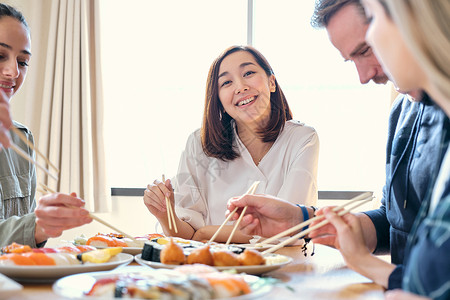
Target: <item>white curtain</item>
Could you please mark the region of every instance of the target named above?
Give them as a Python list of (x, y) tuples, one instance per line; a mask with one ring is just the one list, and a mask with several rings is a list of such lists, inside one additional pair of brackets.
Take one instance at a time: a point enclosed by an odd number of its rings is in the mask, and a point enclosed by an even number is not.
[(108, 184), (104, 152), (103, 125), (103, 103), (100, 58), (99, 35), (98, 0), (34, 0), (29, 2), (21, 1), (16, 7), (23, 12), (31, 28), (33, 59), (28, 76), (25, 94), (28, 99), (32, 94), (33, 100), (27, 107), (27, 114), (30, 126), (35, 135), (37, 147), (60, 169), (58, 182), (38, 170), (38, 181), (55, 190), (67, 193), (74, 192), (86, 201), (86, 207), (92, 212), (106, 212), (111, 210), (110, 189)]

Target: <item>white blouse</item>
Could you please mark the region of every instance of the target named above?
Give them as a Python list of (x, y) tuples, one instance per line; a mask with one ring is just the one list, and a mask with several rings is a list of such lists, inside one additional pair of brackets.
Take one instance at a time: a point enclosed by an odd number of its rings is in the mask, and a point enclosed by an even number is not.
[(183, 220), (187, 222), (196, 230), (207, 225), (220, 225), (225, 219), (226, 204), (230, 198), (244, 194), (255, 181), (261, 181), (255, 194), (269, 194), (296, 203), (307, 205), (315, 205), (318, 197), (317, 176), (319, 149), (319, 140), (315, 129), (295, 120), (287, 121), (284, 128), (270, 149), (257, 166), (254, 162), (250, 154), (235, 132), (235, 139), (238, 152), (240, 156), (232, 161), (224, 161), (206, 156), (202, 149), (199, 129), (189, 136), (186, 146), (181, 158), (177, 176), (173, 181), (175, 192), (175, 207), (177, 215)]

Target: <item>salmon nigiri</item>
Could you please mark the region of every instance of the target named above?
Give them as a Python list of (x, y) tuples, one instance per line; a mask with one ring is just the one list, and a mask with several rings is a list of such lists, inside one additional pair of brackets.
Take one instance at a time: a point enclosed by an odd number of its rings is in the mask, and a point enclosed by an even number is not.
[(209, 273), (199, 274), (198, 276), (205, 278), (210, 284), (213, 288), (215, 296), (215, 298), (225, 298), (238, 296), (248, 294), (252, 291), (248, 284), (243, 277), (237, 274), (233, 274), (217, 272), (215, 273)]
[(88, 245), (96, 247), (127, 247), (127, 244), (119, 239), (113, 237), (97, 235), (88, 239), (88, 240), (85, 245)]
[(28, 253), (22, 254), (22, 256), (30, 258), (36, 265), (56, 265), (55, 260), (48, 255), (44, 253), (39, 253), (32, 252)]
[(11, 254), (7, 254), (0, 256), (0, 265), (36, 265), (36, 263), (29, 257), (22, 255), (23, 254), (9, 253)]

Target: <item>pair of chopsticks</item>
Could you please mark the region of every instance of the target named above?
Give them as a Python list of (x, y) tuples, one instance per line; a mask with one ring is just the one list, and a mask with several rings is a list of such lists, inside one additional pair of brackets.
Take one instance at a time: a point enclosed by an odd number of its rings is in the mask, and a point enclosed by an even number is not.
[[(58, 181), (58, 177), (54, 175), (46, 168), (40, 164), (19, 147), (12, 141), (11, 142), (10, 147), (18, 154), (28, 161), (32, 163), (36, 166), (40, 168), (42, 170), (50, 177), (51, 177), (57, 181)], [(57, 173), (59, 173), (59, 169), (48, 160), (26, 137), (20, 130), (13, 126), (12, 125), (11, 129), (14, 133), (18, 135), (21, 140), (25, 143), (34, 151), (45, 160), (47, 164), (53, 168)]]
[[(98, 217), (94, 215), (90, 212), (88, 216), (100, 223), (110, 228), (116, 232), (134, 241), (136, 241), (136, 239), (132, 236), (126, 233), (115, 227), (109, 223)], [(53, 190), (44, 184), (40, 183), (40, 185), (42, 188), (43, 189), (38, 188), (36, 189), (40, 192), (45, 195), (45, 194), (50, 193), (55, 193), (57, 192)]]
[[(229, 215), (211, 238), (208, 243), (212, 243), (217, 236), (225, 225), (237, 211), (238, 207), (236, 207)], [(236, 222), (234, 227), (226, 243), (228, 245), (231, 241), (237, 228), (243, 217), (247, 208), (247, 206), (245, 206), (238, 219)], [(254, 194), (255, 191), (260, 182), (256, 180), (252, 185), (245, 194)]]
[[(370, 192), (366, 192), (352, 199), (348, 202), (340, 206), (333, 208), (335, 212), (339, 211), (338, 216), (342, 216), (346, 214), (352, 210), (370, 201), (375, 198)], [(323, 221), (316, 225), (311, 227), (272, 247), (262, 252), (263, 255), (269, 253), (271, 253), (283, 247), (284, 246), (293, 242), (315, 230), (329, 223), (328, 219)], [(325, 218), (324, 214), (310, 219), (295, 226), (285, 231), (280, 233), (257, 244), (260, 245), (267, 244), (279, 238), (301, 229), (302, 228), (312, 223), (312, 222), (321, 220)], [(354, 203), (359, 202), (354, 205), (346, 209), (343, 208), (349, 205)]]
[[(41, 169), (50, 177), (51, 177), (57, 181), (60, 180), (47, 169), (40, 164), (19, 147), (15, 143), (11, 141), (11, 148), (15, 151), (21, 156), (28, 161)], [(12, 126), (11, 130), (26, 144), (34, 151), (45, 160), (47, 164), (53, 168), (59, 174), (59, 169), (55, 165), (51, 163), (49, 159), (44, 156), (26, 137), (20, 130), (13, 126)], [(136, 239), (130, 235), (116, 228), (110, 224), (96, 216), (91, 213), (88, 214), (91, 218), (121, 234), (135, 241)], [(57, 193), (46, 185), (40, 183), (42, 188), (36, 188), (36, 190), (40, 192), (44, 195), (48, 193)]]
[[(172, 230), (172, 223), (176, 234), (178, 231), (174, 215), (172, 206), (170, 201), (168, 197), (166, 195), (165, 197), (166, 205), (168, 222), (169, 224), (169, 229)], [(163, 184), (165, 184), (165, 176), (163, 173), (162, 178)]]

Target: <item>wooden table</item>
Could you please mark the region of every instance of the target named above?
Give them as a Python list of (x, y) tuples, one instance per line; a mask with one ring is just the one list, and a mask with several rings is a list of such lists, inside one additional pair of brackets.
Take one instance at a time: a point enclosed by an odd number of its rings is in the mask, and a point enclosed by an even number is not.
[[(284, 282), (274, 287), (270, 293), (258, 299), (271, 299), (275, 300), (286, 299), (327, 299), (331, 300), (336, 299), (384, 299), (382, 287), (373, 283), (366, 278), (345, 267), (345, 264), (340, 254), (337, 250), (321, 245), (315, 245), (315, 255), (305, 257), (299, 246), (281, 248), (277, 253), (289, 256), (294, 259), (292, 263), (275, 271), (266, 274), (279, 279)], [(52, 283), (40, 284), (22, 283), (24, 289), (15, 295), (6, 299), (42, 299), (47, 300), (62, 299), (52, 291)], [(309, 254), (312, 249), (312, 245), (309, 245)]]

